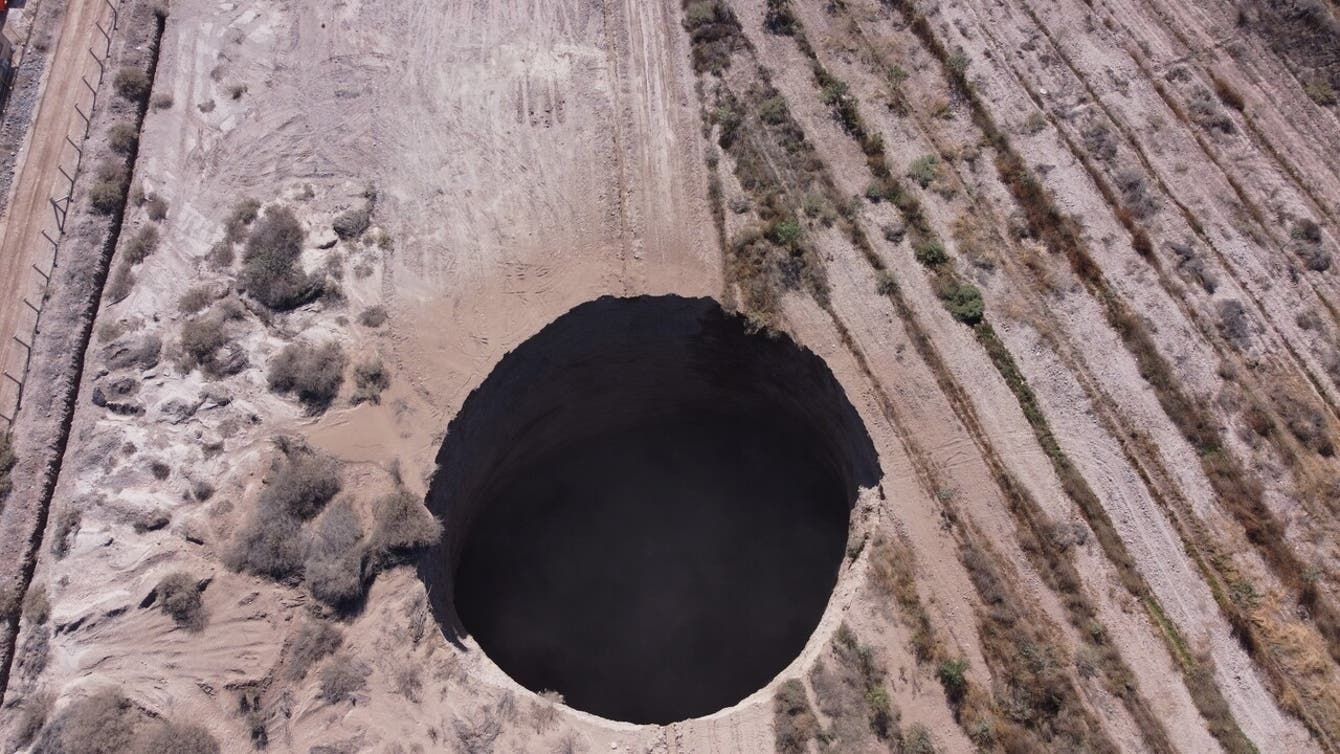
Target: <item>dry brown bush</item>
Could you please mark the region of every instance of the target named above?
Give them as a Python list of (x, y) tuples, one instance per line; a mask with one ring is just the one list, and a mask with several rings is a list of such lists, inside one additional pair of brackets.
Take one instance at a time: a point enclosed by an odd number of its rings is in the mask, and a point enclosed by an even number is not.
[(359, 323), (365, 327), (374, 328), (381, 327), (388, 320), (388, 315), (385, 307), (378, 305), (374, 305), (363, 310), (359, 316)]
[(347, 654), (335, 654), (323, 667), (320, 676), (320, 696), (327, 702), (333, 704), (352, 698), (355, 693), (366, 686), (366, 678), (370, 671), (366, 664)]
[(804, 754), (809, 751), (809, 743), (819, 732), (818, 721), (810, 705), (807, 693), (802, 682), (797, 679), (790, 679), (781, 684), (774, 695), (773, 712), (776, 751), (780, 754)]
[(301, 225), (291, 211), (284, 207), (271, 207), (252, 227), (245, 244), (242, 273), (239, 281), (247, 293), (271, 309), (283, 311), (295, 308), (311, 301), (321, 294), (323, 288), (321, 279), (303, 272), (299, 263), (305, 234)]
[(374, 512), (375, 524), (371, 540), (371, 548), (377, 555), (381, 565), (394, 561), (409, 550), (434, 545), (440, 538), (443, 526), (428, 510), (420, 499), (403, 489), (382, 498), (377, 504)]
[(152, 82), (144, 71), (136, 67), (126, 66), (116, 72), (113, 82), (114, 88), (117, 94), (127, 100), (138, 103), (144, 101), (148, 96)]
[(343, 382), (343, 373), (346, 362), (342, 347), (335, 341), (330, 341), (319, 346), (303, 343), (288, 344), (272, 362), (267, 376), (270, 389), (279, 393), (295, 393), (299, 400), (312, 412), (323, 411), (336, 397)]
[(50, 548), (50, 552), (59, 560), (67, 554), (72, 543), (71, 539), (79, 528), (81, 517), (81, 511), (71, 503), (67, 504), (57, 515), (53, 527)]
[(345, 607), (357, 601), (363, 594), (363, 533), (357, 515), (347, 499), (342, 499), (329, 506), (317, 522), (316, 529), (309, 542), (304, 568), (306, 583), (315, 598), (336, 608)]
[(8, 432), (0, 433), (0, 504), (4, 501), (11, 492), (12, 484), (10, 474), (17, 460), (12, 448), (11, 442)]
[(315, 664), (339, 649), (343, 642), (342, 632), (336, 627), (325, 621), (317, 619), (308, 619), (299, 627), (288, 649), (288, 662), (285, 674), (289, 679), (298, 680), (305, 678), (310, 668)]
[(199, 631), (203, 629), (207, 620), (201, 595), (200, 580), (188, 573), (180, 571), (167, 574), (155, 587), (155, 598), (164, 612), (171, 616), (178, 626), (191, 631)]
[(365, 402), (380, 404), (380, 395), (390, 385), (390, 379), (381, 360), (375, 357), (355, 366), (354, 373), (355, 390), (350, 402), (356, 405)]

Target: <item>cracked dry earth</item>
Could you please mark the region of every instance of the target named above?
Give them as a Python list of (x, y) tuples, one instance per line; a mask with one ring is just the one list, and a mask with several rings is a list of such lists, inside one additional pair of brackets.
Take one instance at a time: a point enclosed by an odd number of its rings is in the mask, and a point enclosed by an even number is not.
[[(738, 752), (1340, 752), (1340, 313), (1334, 256), (1340, 235), (1340, 6), (1331, 0), (560, 0), (303, 4), (173, 0), (166, 14), (115, 252), (74, 383), (78, 392), (46, 505), (40, 474), (21, 475), (30, 417), (14, 425), (19, 462), (2, 523), (37, 535), (9, 538), (16, 575), (0, 732), (10, 751), (101, 751), (118, 740), (106, 725), (139, 726), (122, 750), (158, 751), (145, 731), (178, 730), (185, 751)], [(258, 278), (257, 251), (281, 235), (294, 257)], [(123, 695), (99, 724), (87, 711), (112, 689)]]

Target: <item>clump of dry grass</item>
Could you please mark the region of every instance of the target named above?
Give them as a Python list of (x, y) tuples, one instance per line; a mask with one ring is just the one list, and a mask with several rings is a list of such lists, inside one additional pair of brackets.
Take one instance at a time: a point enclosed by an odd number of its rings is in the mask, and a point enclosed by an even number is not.
[(193, 631), (199, 631), (203, 629), (207, 621), (201, 593), (201, 581), (183, 570), (167, 574), (156, 586), (154, 592), (155, 599), (163, 611), (173, 618), (178, 626)]
[(773, 703), (773, 716), (776, 751), (780, 754), (803, 754), (809, 751), (809, 743), (819, 732), (818, 721), (810, 704), (807, 692), (803, 683), (797, 679), (790, 679), (781, 684), (775, 693)]

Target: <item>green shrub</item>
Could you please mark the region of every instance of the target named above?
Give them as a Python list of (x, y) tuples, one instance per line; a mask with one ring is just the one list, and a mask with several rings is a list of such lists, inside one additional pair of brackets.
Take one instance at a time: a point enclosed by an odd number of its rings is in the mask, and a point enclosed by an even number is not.
[(769, 235), (774, 242), (784, 246), (791, 246), (798, 242), (804, 233), (798, 220), (793, 217), (787, 217), (774, 224), (771, 229)]
[(760, 103), (758, 112), (761, 120), (769, 125), (780, 125), (790, 118), (785, 98), (779, 94), (767, 98)]
[(390, 385), (390, 379), (380, 359), (375, 358), (355, 366), (354, 371), (355, 390), (351, 400), (355, 405), (365, 402), (380, 404), (380, 394)]
[(959, 704), (963, 699), (967, 690), (967, 677), (968, 661), (963, 658), (946, 658), (940, 665), (937, 672), (937, 676), (951, 704)]
[(321, 279), (304, 273), (299, 264), (305, 234), (295, 216), (285, 207), (272, 207), (252, 228), (246, 242), (240, 281), (247, 293), (271, 309), (282, 311), (295, 308), (313, 300), (322, 292)]
[(981, 321), (984, 313), (984, 306), (979, 290), (971, 284), (960, 282), (954, 282), (947, 285), (938, 292), (947, 309), (956, 320), (968, 325), (975, 325)]
[(293, 393), (313, 412), (324, 410), (337, 395), (343, 382), (343, 373), (346, 361), (343, 351), (338, 342), (331, 341), (319, 346), (303, 343), (289, 344), (273, 359), (268, 375), (268, 383), (271, 390), (280, 393)]
[(123, 263), (130, 265), (136, 265), (141, 263), (151, 254), (155, 251), (159, 242), (159, 233), (156, 227), (152, 225), (144, 225), (126, 243), (123, 249)]
[(933, 154), (927, 154), (914, 160), (908, 168), (907, 176), (924, 189), (928, 187), (939, 175), (939, 158)]
[(144, 102), (148, 95), (151, 87), (151, 82), (147, 74), (138, 68), (127, 66), (120, 69), (115, 75), (113, 82), (116, 93), (124, 99), (134, 102)]
[(942, 244), (934, 238), (925, 238), (917, 240), (913, 245), (914, 255), (919, 263), (929, 267), (939, 266), (948, 262), (948, 257)]
[(167, 574), (155, 587), (155, 598), (162, 610), (170, 615), (178, 626), (193, 631), (202, 630), (207, 622), (200, 587), (200, 580), (188, 573), (180, 571)]

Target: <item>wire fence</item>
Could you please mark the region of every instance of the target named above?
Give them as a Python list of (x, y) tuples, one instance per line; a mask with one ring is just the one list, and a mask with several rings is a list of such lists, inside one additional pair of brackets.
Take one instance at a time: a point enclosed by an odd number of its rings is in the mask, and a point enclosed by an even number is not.
[[(31, 363), (33, 342), (40, 331), (43, 309), (48, 298), (52, 278), (59, 263), (60, 248), (76, 182), (84, 167), (84, 146), (90, 133), (92, 114), (97, 104), (101, 86), (108, 73), (106, 69), (111, 49), (111, 33), (118, 28), (118, 10), (111, 0), (100, 0), (97, 17), (93, 24), (101, 38), (94, 37), (94, 46), (86, 46), (87, 58), (79, 74), (83, 89), (72, 105), (77, 118), (69, 123), (54, 172), (39, 177), (47, 194), (46, 208), (52, 213), (40, 232), (42, 249), (33, 251), (33, 259), (50, 258), (45, 268), (34, 261), (20, 273), (27, 279), (22, 283), (14, 282), (14, 291), (20, 302), (10, 340), (0, 352), (7, 354), (0, 379), (0, 418), (6, 427), (12, 426), (23, 405), (24, 392)], [(31, 127), (38, 128), (42, 102)], [(104, 28), (102, 21), (110, 13), (110, 28)], [(23, 218), (11, 217), (7, 219), (10, 226)], [(47, 92), (52, 91), (52, 82), (47, 81)], [(69, 53), (58, 48), (55, 54)], [(40, 134), (32, 133), (29, 142)]]

